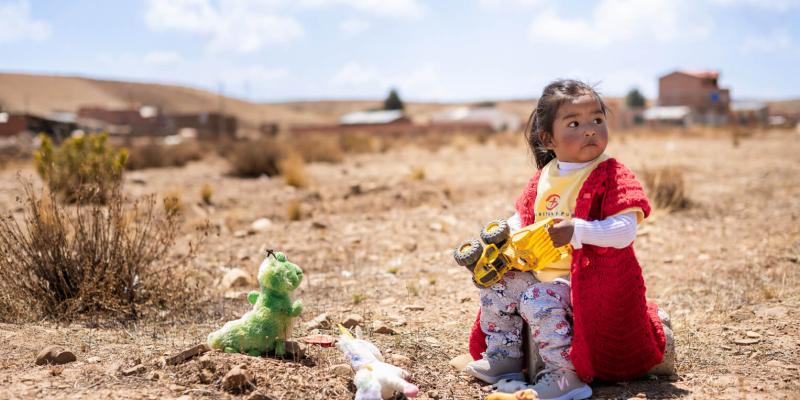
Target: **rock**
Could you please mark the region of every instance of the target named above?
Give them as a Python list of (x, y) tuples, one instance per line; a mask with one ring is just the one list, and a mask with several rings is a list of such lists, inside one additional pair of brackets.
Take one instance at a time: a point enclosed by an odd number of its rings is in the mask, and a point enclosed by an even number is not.
[(392, 297), (388, 297), (381, 299), (379, 302), (379, 304), (385, 306), (392, 305), (396, 303), (396, 299)]
[(426, 307), (422, 306), (407, 306), (403, 308), (405, 309), (403, 310), (410, 311), (424, 311)]
[(176, 365), (184, 362), (189, 359), (201, 354), (207, 353), (211, 349), (205, 344), (198, 344), (166, 359), (166, 365)]
[(209, 384), (213, 382), (214, 380), (214, 376), (213, 372), (207, 369), (203, 369), (199, 372), (198, 377), (198, 381), (203, 384)]
[(760, 342), (762, 340), (758, 339), (738, 338), (733, 340), (733, 343), (740, 345), (747, 345), (756, 344)]
[(313, 319), (307, 322), (306, 325), (307, 329), (327, 329), (332, 327), (332, 320), (327, 313), (322, 313), (317, 316)]
[(248, 232), (244, 230), (237, 230), (235, 231), (234, 232), (234, 237), (237, 238), (243, 238), (247, 236), (248, 234)]
[(387, 356), (387, 360), (389, 363), (399, 367), (405, 368), (409, 368), (412, 364), (412, 360), (408, 357), (398, 354), (390, 354)]
[(285, 348), (286, 352), (285, 356), (293, 359), (294, 360), (300, 360), (305, 358), (306, 345), (300, 342), (289, 340), (285, 341)]
[(140, 374), (146, 371), (146, 367), (142, 364), (138, 364), (134, 366), (123, 371), (122, 370), (122, 375), (127, 376)]
[(427, 396), (431, 399), (437, 400), (441, 398), (442, 397), (440, 393), (436, 390), (428, 390), (426, 393)]
[(332, 336), (320, 334), (311, 335), (300, 338), (303, 342), (310, 345), (314, 345), (322, 347), (332, 347), (335, 340)]
[(251, 223), (250, 228), (253, 231), (258, 232), (262, 232), (268, 230), (272, 224), (272, 221), (267, 218), (260, 218)]
[(430, 224), (429, 225), (429, 229), (436, 232), (442, 232), (443, 230), (443, 225), (439, 223), (435, 222)]
[(748, 338), (761, 338), (761, 334), (758, 333), (753, 331), (746, 331), (745, 334)]
[(723, 375), (715, 377), (713, 380), (709, 380), (709, 384), (716, 387), (733, 387), (738, 386), (739, 380), (738, 376), (732, 375)]
[(363, 321), (363, 317), (357, 314), (351, 314), (347, 316), (342, 324), (344, 327), (350, 329), (358, 325), (360, 325)]
[(756, 316), (763, 318), (770, 318), (778, 319), (785, 318), (788, 314), (788, 308), (781, 306), (774, 306), (761, 305), (754, 307), (753, 311)]
[(431, 337), (428, 337), (424, 338), (424, 340), (425, 342), (434, 347), (436, 347), (440, 346), (440, 342), (436, 339)]
[(222, 384), (223, 389), (229, 392), (234, 393), (248, 392), (255, 387), (255, 383), (249, 371), (247, 371), (245, 365), (236, 365), (223, 377)]
[(321, 222), (315, 221), (313, 221), (312, 224), (312, 228), (319, 229), (326, 229), (327, 227), (327, 225)]
[(149, 374), (148, 375), (148, 379), (153, 381), (157, 381), (160, 379), (160, 375), (157, 371), (153, 371)]
[(354, 374), (352, 369), (350, 365), (346, 364), (337, 364), (329, 367), (329, 371), (335, 375), (346, 378), (351, 378)]
[(373, 331), (374, 333), (383, 334), (387, 334), (392, 335), (396, 333), (393, 329), (387, 326), (384, 322), (376, 320), (377, 321), (373, 321), (372, 325)]
[(93, 356), (86, 359), (86, 362), (91, 364), (98, 363), (101, 361), (99, 357), (95, 356)]
[(35, 360), (36, 365), (53, 364), (58, 365), (76, 361), (76, 355), (60, 346), (52, 345), (45, 348), (38, 353)]
[(770, 367), (774, 367), (778, 368), (783, 367), (783, 363), (777, 360), (771, 360), (767, 362), (766, 365)]
[(473, 361), (473, 359), (471, 355), (467, 353), (457, 356), (449, 361), (449, 365), (458, 371), (462, 371), (466, 368), (467, 364)]
[(223, 288), (229, 288), (245, 286), (249, 286), (251, 283), (251, 276), (245, 271), (239, 268), (232, 268), (226, 272), (222, 279), (221, 284)]
[(244, 399), (246, 400), (275, 400), (275, 398), (266, 394), (257, 391), (251, 394)]

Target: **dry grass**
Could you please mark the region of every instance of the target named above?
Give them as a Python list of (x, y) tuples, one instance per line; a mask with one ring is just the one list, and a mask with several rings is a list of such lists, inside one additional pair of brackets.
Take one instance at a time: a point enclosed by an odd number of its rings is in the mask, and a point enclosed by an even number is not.
[(303, 135), (289, 141), (290, 146), (307, 162), (319, 162), (338, 163), (344, 160), (344, 152), (341, 141), (338, 136), (328, 135), (311, 135), (309, 136)]
[(204, 183), (200, 190), (200, 196), (203, 204), (207, 205), (211, 205), (212, 203), (213, 190), (212, 186), (207, 183)]
[(203, 153), (201, 146), (195, 142), (185, 142), (175, 145), (168, 145), (152, 143), (146, 145), (129, 148), (129, 157), (125, 168), (132, 170), (136, 170), (149, 168), (180, 167), (185, 165), (191, 161), (196, 161), (202, 159)]
[(306, 188), (309, 184), (310, 180), (306, 171), (304, 159), (299, 154), (295, 153), (291, 153), (283, 159), (279, 161), (279, 170), (285, 181), (288, 185), (298, 188)]
[(298, 221), (302, 219), (302, 207), (301, 202), (297, 199), (293, 199), (288, 202), (287, 207), (287, 218), (291, 221)]
[(409, 176), (409, 179), (413, 181), (420, 181), (425, 180), (426, 174), (426, 172), (424, 166), (416, 166), (411, 169), (411, 172)]
[(77, 201), (71, 207), (59, 205), (53, 194), (37, 194), (30, 183), (23, 182), (24, 194), (19, 201), (25, 213), (20, 219), (8, 214), (0, 220), (0, 294), (0, 321), (30, 320), (45, 317), (56, 319), (72, 319), (80, 315), (102, 315), (122, 320), (137, 319), (142, 315), (140, 305), (148, 305), (153, 309), (190, 301), (195, 295), (174, 267), (164, 268), (161, 264), (175, 241), (179, 226), (175, 213), (160, 212), (152, 197), (128, 204), (118, 190), (111, 192), (106, 205)]
[(234, 143), (229, 151), (226, 155), (232, 166), (231, 172), (234, 176), (245, 177), (273, 176), (278, 175), (280, 171), (278, 165), (279, 161), (285, 156), (285, 146), (273, 139), (260, 139), (262, 140), (252, 142), (248, 141)]
[(183, 213), (185, 208), (180, 191), (171, 191), (164, 196), (162, 200), (164, 211), (166, 213), (169, 215), (179, 215)]
[(691, 203), (687, 195), (682, 169), (675, 166), (668, 166), (652, 169), (647, 167), (643, 171), (643, 176), (644, 182), (648, 190), (648, 197), (654, 202), (657, 207), (672, 211), (685, 209), (689, 207)]
[(346, 133), (341, 136), (341, 145), (345, 152), (350, 153), (372, 153), (381, 151), (382, 148), (380, 139), (367, 133), (359, 132), (352, 132), (350, 133)]

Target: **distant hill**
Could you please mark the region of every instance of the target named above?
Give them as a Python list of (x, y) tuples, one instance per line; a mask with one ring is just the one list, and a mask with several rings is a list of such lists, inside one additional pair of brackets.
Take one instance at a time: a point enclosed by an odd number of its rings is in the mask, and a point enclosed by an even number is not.
[[(297, 124), (325, 124), (338, 122), (340, 116), (349, 112), (380, 107), (383, 103), (379, 100), (345, 100), (299, 101), (276, 103), (256, 103), (230, 97), (221, 97), (209, 91), (182, 86), (92, 79), (80, 77), (0, 73), (0, 106), (7, 110), (47, 115), (53, 112), (75, 112), (82, 106), (97, 106), (112, 109), (120, 109), (148, 105), (158, 106), (164, 113), (181, 113), (218, 111), (222, 109), (240, 118), (240, 126), (246, 129), (254, 129), (264, 122), (275, 122), (282, 125)], [(413, 119), (425, 120), (432, 114), (446, 108), (466, 103), (422, 103), (406, 102), (407, 111)], [(497, 106), (526, 118), (535, 102), (534, 100), (497, 101)]]

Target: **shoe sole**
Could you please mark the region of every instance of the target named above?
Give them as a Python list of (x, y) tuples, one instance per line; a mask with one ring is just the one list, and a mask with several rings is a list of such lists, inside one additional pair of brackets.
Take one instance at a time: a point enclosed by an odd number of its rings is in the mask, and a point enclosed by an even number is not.
[(590, 398), (592, 395), (592, 389), (587, 385), (575, 389), (565, 394), (558, 397), (544, 399), (543, 397), (539, 399), (546, 400), (581, 400)]
[(509, 373), (497, 376), (490, 376), (479, 372), (468, 366), (464, 371), (470, 375), (485, 382), (490, 384), (494, 384), (504, 379), (515, 380), (520, 381), (524, 381), (524, 376), (521, 372), (515, 373)]

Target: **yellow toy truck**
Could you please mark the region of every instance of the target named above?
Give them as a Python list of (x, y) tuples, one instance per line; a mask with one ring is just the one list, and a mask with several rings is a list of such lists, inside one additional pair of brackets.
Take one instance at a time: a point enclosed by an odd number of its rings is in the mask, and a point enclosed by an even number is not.
[(573, 248), (570, 244), (555, 248), (547, 229), (556, 222), (550, 217), (511, 233), (507, 221), (501, 219), (490, 222), (482, 230), (479, 237), (488, 245), (484, 248), (478, 239), (471, 239), (464, 242), (455, 249), (454, 258), (459, 265), (467, 267), (473, 275), (474, 283), (484, 287), (488, 287), (498, 282), (509, 269), (516, 269), (522, 271), (538, 271), (570, 254)]

